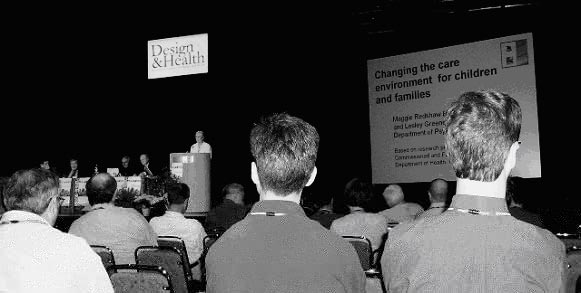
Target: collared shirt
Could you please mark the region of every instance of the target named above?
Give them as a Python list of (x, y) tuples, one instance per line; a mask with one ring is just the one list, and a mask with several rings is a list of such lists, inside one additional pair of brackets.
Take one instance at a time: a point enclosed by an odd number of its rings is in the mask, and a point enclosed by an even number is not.
[(354, 248), (346, 241), (323, 227), (318, 223), (307, 218), (303, 210), (299, 204), (287, 201), (267, 200), (256, 203), (246, 218), (233, 226), (221, 236), (211, 248), (206, 260), (207, 270), (207, 292), (358, 292), (365, 292), (365, 276)]
[(210, 158), (212, 158), (212, 150), (211, 146), (207, 143), (206, 142), (202, 142), (201, 144), (196, 143), (192, 145), (190, 149), (190, 153), (208, 153), (210, 154)]
[(134, 250), (140, 246), (157, 246), (157, 235), (151, 226), (143, 216), (133, 208), (125, 208), (113, 206), (112, 204), (98, 204), (92, 206), (92, 210), (73, 222), (69, 230), (69, 233), (82, 237), (91, 245), (103, 245), (109, 247), (113, 252), (117, 264), (126, 264), (135, 263)]
[(372, 245), (372, 249), (375, 251), (382, 245), (383, 237), (388, 233), (388, 227), (386, 219), (382, 216), (374, 213), (358, 212), (353, 212), (345, 216), (335, 220), (331, 225), (330, 230), (335, 232), (339, 235), (364, 236), (369, 239)]
[(175, 236), (179, 237), (184, 241), (190, 263), (193, 263), (198, 260), (202, 253), (203, 249), (203, 238), (207, 235), (202, 225), (196, 219), (186, 219), (182, 213), (167, 210), (163, 216), (155, 217), (150, 220), (150, 224), (158, 236)]
[(419, 219), (425, 217), (430, 217), (437, 216), (441, 214), (445, 211), (446, 211), (447, 207), (445, 203), (433, 203), (435, 204), (431, 204), (431, 206), (424, 211), (416, 215), (415, 219)]
[(400, 223), (402, 222), (411, 221), (415, 219), (416, 215), (424, 211), (422, 207), (419, 204), (410, 202), (401, 203), (389, 209), (384, 210), (378, 213), (385, 217), (388, 222), (396, 222)]
[(391, 230), (381, 262), (387, 287), (390, 292), (558, 292), (562, 290), (565, 268), (565, 251), (563, 243), (548, 231), (518, 220), (508, 214), (505, 199), (456, 194), (449, 209), (438, 217), (426, 217), (409, 224), (400, 225)]
[(244, 218), (248, 212), (249, 209), (245, 206), (237, 204), (233, 201), (229, 199), (224, 199), (222, 203), (218, 206), (208, 212), (207, 216), (205, 221), (207, 229), (221, 228), (225, 231), (233, 225)]
[(6, 212), (0, 220), (0, 263), (0, 292), (6, 292), (15, 293), (24, 292), (28, 293), (33, 292), (113, 292), (113, 288), (99, 256), (92, 250), (84, 239), (60, 231), (52, 227), (41, 217), (30, 212), (13, 210)]

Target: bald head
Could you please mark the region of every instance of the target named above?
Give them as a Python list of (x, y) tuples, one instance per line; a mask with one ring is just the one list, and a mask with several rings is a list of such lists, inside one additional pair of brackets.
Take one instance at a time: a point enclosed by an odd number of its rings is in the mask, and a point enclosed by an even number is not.
[(99, 173), (91, 178), (87, 181), (86, 186), (86, 191), (90, 205), (93, 205), (101, 203), (111, 203), (117, 188), (117, 183), (114, 177), (113, 177), (107, 173)]
[(383, 193), (383, 196), (385, 200), (389, 207), (392, 207), (403, 202), (404, 200), (404, 195), (403, 191), (399, 185), (395, 184), (391, 184), (386, 187)]
[(428, 190), (431, 203), (440, 202), (446, 202), (447, 198), (448, 190), (448, 185), (447, 181), (439, 178), (437, 178), (432, 181), (430, 185), (429, 192)]

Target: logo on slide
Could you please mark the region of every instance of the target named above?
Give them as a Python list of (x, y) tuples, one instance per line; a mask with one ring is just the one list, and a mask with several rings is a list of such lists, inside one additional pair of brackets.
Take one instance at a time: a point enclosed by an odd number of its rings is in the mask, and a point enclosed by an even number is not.
[(526, 65), (529, 63), (528, 60), (529, 59), (528, 52), (527, 39), (522, 39), (524, 40), (519, 40), (507, 42), (503, 42), (500, 44), (501, 49), (502, 67), (505, 68), (513, 67), (522, 65)]

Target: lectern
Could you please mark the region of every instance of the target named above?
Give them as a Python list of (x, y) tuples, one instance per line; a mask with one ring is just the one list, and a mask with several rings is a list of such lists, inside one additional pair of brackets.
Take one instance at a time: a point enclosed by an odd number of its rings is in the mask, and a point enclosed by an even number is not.
[(210, 208), (210, 194), (211, 190), (210, 185), (210, 155), (207, 153), (170, 153), (170, 161), (171, 173), (179, 178), (181, 182), (187, 184), (190, 190), (190, 196), (188, 206), (186, 213), (187, 216), (205, 216)]

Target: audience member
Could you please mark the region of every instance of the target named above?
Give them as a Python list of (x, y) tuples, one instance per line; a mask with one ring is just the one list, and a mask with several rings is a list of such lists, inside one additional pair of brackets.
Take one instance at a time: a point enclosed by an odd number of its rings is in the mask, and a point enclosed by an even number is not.
[(320, 223), (324, 228), (330, 229), (332, 222), (336, 219), (340, 218), (344, 216), (344, 214), (335, 213), (333, 208), (335, 199), (330, 193), (322, 193), (321, 196), (318, 196), (320, 207), (314, 214), (310, 216), (311, 219), (316, 221)]
[(223, 187), (222, 192), (223, 199), (222, 203), (209, 211), (206, 217), (205, 226), (208, 231), (213, 230), (218, 230), (225, 231), (231, 227), (231, 226), (244, 218), (249, 210), (244, 202), (245, 192), (244, 187), (238, 183), (230, 183)]
[(61, 199), (58, 195), (59, 185), (59, 179), (57, 175), (47, 170), (41, 169), (20, 170), (12, 175), (7, 184), (4, 196), (4, 203), (8, 211), (1, 216), (0, 223), (0, 292), (16, 293), (21, 292), (113, 292), (112, 285), (101, 261), (84, 239), (65, 233), (53, 228), (57, 218)]
[(116, 179), (107, 173), (100, 173), (90, 178), (86, 185), (86, 192), (90, 206), (90, 211), (73, 222), (70, 227), (69, 233), (85, 238), (90, 245), (103, 245), (108, 247), (113, 251), (116, 263), (121, 264), (135, 263), (134, 252), (137, 247), (142, 246), (153, 246), (157, 245), (157, 235), (153, 229), (141, 213), (132, 208), (128, 208), (118, 207), (113, 205), (113, 200), (117, 187)]
[(275, 114), (254, 125), (250, 135), (251, 152), (255, 160), (251, 165), (251, 178), (256, 186), (260, 199), (245, 218), (234, 225), (219, 238), (210, 249), (207, 259), (207, 292), (365, 292), (365, 276), (357, 255), (352, 246), (337, 235), (308, 218), (299, 204), (303, 188), (312, 184), (317, 173), (315, 165), (319, 143), (319, 136), (315, 128), (301, 119), (285, 114)]
[(355, 178), (348, 182), (345, 188), (345, 199), (351, 213), (333, 221), (330, 229), (340, 235), (364, 236), (370, 240), (374, 251), (381, 247), (388, 231), (387, 221), (384, 217), (378, 214), (368, 212), (369, 205), (373, 196), (373, 188), (370, 183), (363, 181), (358, 178)]
[(535, 225), (541, 228), (545, 228), (540, 215), (523, 208), (523, 204), (521, 196), (524, 192), (524, 185), (523, 178), (519, 177), (509, 177), (507, 184), (507, 188), (506, 199), (509, 209), (509, 213), (514, 217), (519, 220)]
[(417, 219), (439, 215), (444, 212), (447, 208), (448, 187), (448, 183), (445, 179), (438, 178), (433, 180), (432, 179), (428, 192), (429, 199), (431, 204), (425, 211), (417, 215), (416, 218)]
[(391, 184), (386, 187), (383, 193), (383, 196), (389, 208), (378, 213), (386, 218), (389, 223), (397, 222), (398, 223), (414, 220), (416, 216), (420, 213), (424, 211), (422, 207), (419, 204), (411, 202), (406, 202), (404, 198), (404, 194), (402, 189), (399, 185), (395, 184)]
[(193, 144), (190, 149), (190, 153), (209, 153), (210, 157), (210, 160), (212, 157), (212, 149), (210, 145), (203, 140), (205, 139), (204, 132), (200, 130), (195, 133), (195, 135), (196, 143)]
[(185, 244), (189, 260), (192, 265), (192, 274), (196, 280), (201, 280), (201, 275), (200, 266), (198, 261), (203, 251), (203, 240), (206, 235), (203, 225), (195, 219), (188, 219), (183, 216), (188, 206), (188, 200), (190, 196), (190, 188), (184, 183), (176, 183), (167, 186), (167, 197), (169, 204), (168, 210), (161, 216), (152, 218), (150, 221), (151, 226), (158, 236), (176, 236), (181, 238)]
[(521, 126), (521, 110), (518, 102), (506, 94), (494, 91), (464, 92), (447, 111), (445, 123), (445, 145), (448, 157), (457, 177), (456, 192), (449, 209), (437, 217), (425, 218), (410, 225), (398, 226), (391, 230), (381, 262), (387, 287), (390, 292), (563, 292), (565, 272), (565, 249), (563, 243), (548, 231), (518, 220), (510, 216), (505, 200), (507, 178), (516, 163), (516, 155), (520, 145), (519, 138)]
[(127, 177), (132, 176), (137, 176), (138, 172), (134, 167), (132, 162), (131, 164), (130, 156), (126, 155), (122, 157), (121, 161), (121, 165), (119, 169), (119, 176)]

